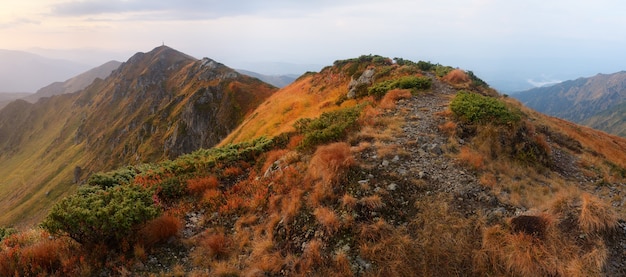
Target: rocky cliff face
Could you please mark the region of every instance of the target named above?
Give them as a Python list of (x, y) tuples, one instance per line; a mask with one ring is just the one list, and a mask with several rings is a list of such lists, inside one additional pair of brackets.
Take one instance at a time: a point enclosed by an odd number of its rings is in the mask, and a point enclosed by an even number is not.
[[(29, 193), (37, 195), (41, 191), (59, 191), (45, 195), (49, 198), (61, 197), (70, 183), (85, 181), (91, 172), (111, 169), (127, 164), (156, 161), (165, 158), (172, 158), (202, 147), (207, 148), (216, 144), (238, 125), (247, 114), (274, 92), (276, 88), (257, 79), (240, 74), (222, 64), (207, 58), (199, 60), (162, 45), (147, 53), (137, 53), (104, 80), (97, 79), (82, 91), (45, 98), (34, 104), (23, 101), (15, 101), (0, 112), (0, 163), (7, 166), (0, 170), (0, 175), (11, 176), (0, 181), (0, 186), (7, 188), (22, 186), (26, 192), (19, 195), (8, 193), (0, 193), (0, 209), (18, 211), (32, 208), (28, 201), (35, 203), (39, 197), (23, 198)], [(74, 180), (74, 170), (77, 166), (82, 169), (82, 180)], [(7, 221), (0, 217), (0, 223), (19, 221), (19, 211)], [(7, 204), (11, 198), (13, 203), (22, 203), (21, 209)], [(23, 172), (18, 176), (11, 172)]]

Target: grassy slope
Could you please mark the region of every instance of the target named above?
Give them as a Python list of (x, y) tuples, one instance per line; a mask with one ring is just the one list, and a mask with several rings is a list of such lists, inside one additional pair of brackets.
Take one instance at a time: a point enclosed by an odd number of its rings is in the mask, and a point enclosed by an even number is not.
[[(381, 170), (380, 160), (369, 161), (362, 157), (400, 155), (400, 160), (413, 159), (403, 148), (421, 146), (414, 142), (401, 143), (398, 139), (406, 136), (400, 126), (410, 120), (413, 125), (428, 124), (405, 108), (390, 112), (395, 106), (389, 98), (376, 102), (372, 105), (364, 108), (358, 122), (362, 130), (354, 130), (341, 142), (319, 146), (314, 153), (297, 150), (293, 139), (306, 134), (292, 134), (289, 142), (276, 141), (252, 152), (241, 151), (248, 148), (203, 150), (168, 162), (139, 167), (132, 185), (159, 186), (178, 184), (185, 193), (166, 206), (165, 215), (192, 225), (192, 234), (165, 247), (187, 250), (188, 262), (168, 260), (171, 266), (165, 274), (259, 275), (263, 274), (364, 276), (405, 276), (415, 274), (436, 276), (467, 275), (485, 276), (598, 275), (606, 261), (606, 250), (602, 235), (616, 223), (612, 210), (594, 196), (581, 195), (582, 190), (595, 193), (593, 181), (579, 187), (580, 176), (559, 173), (540, 160), (521, 160), (511, 152), (525, 146), (540, 146), (539, 151), (561, 151), (578, 160), (570, 165), (583, 168), (592, 180), (603, 179), (610, 187), (625, 181), (611, 172), (607, 160), (619, 166), (624, 164), (624, 155), (612, 153), (626, 149), (626, 140), (546, 117), (521, 107), (515, 101), (499, 99), (508, 102), (507, 107), (521, 109), (524, 115), (521, 123), (498, 125), (484, 124), (473, 127), (444, 111), (430, 116), (443, 123), (425, 138), (447, 134), (446, 158), (434, 161), (455, 161), (441, 167), (456, 175), (462, 169), (472, 176), (457, 185), (469, 187), (457, 195), (451, 187), (438, 188), (434, 178), (403, 178), (394, 171)], [(346, 110), (333, 104), (347, 90), (349, 64), (344, 68), (336, 68), (303, 78), (279, 92), (285, 99), (270, 98), (271, 104), (262, 105), (243, 123), (245, 127), (222, 143), (242, 141), (262, 135), (274, 135), (294, 129), (281, 123), (318, 115), (327, 110)], [(120, 274), (129, 268), (147, 274), (159, 269), (134, 267), (134, 261), (146, 261), (146, 250), (160, 257), (158, 245), (138, 243), (123, 259), (114, 259), (101, 266), (118, 269)], [(160, 223), (146, 224), (139, 233), (164, 242), (181, 230), (181, 223)], [(536, 220), (527, 225), (513, 223), (513, 212), (506, 210), (520, 210)], [(430, 91), (410, 101), (433, 101)], [(322, 80), (332, 80), (328, 72), (345, 73), (329, 85)], [(405, 91), (395, 91), (398, 99), (412, 97)], [(479, 178), (480, 188), (470, 186), (472, 178)], [(472, 200), (477, 190), (482, 197), (495, 200)], [(456, 88), (474, 89), (466, 83), (452, 85)], [(493, 218), (494, 208), (503, 208), (504, 212)], [(446, 102), (435, 102), (442, 110)], [(490, 94), (489, 90), (475, 89), (480, 92)], [(433, 107), (422, 107), (418, 111), (429, 110)], [(73, 263), (59, 263), (71, 268)], [(459, 132), (464, 128), (475, 132)], [(458, 143), (461, 135), (465, 143)], [(299, 102), (311, 104), (298, 106)]]

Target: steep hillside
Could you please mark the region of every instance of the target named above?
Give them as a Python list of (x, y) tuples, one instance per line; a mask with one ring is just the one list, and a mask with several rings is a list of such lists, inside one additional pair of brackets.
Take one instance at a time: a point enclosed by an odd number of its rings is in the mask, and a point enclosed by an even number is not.
[(43, 97), (48, 97), (61, 94), (76, 92), (85, 88), (93, 82), (96, 78), (104, 79), (110, 75), (112, 71), (118, 68), (121, 64), (121, 62), (115, 61), (110, 61), (71, 78), (63, 82), (55, 82), (39, 89), (36, 93), (29, 95), (23, 99), (31, 103), (35, 103), (39, 99)]
[(626, 137), (626, 101), (622, 101), (622, 102), (607, 109), (599, 112), (587, 119), (580, 123), (582, 124), (600, 130), (623, 137)]
[(210, 147), (217, 143), (236, 127), (247, 114), (274, 92), (275, 88), (256, 79), (242, 75), (227, 67), (207, 58), (198, 60), (167, 47), (159, 47), (147, 53), (138, 53), (125, 62), (105, 80), (98, 79), (82, 91), (45, 98), (34, 104), (21, 100), (13, 102), (0, 111), (0, 176), (0, 208), (3, 212), (0, 216), (0, 225), (13, 224), (31, 224), (40, 220), (54, 202), (76, 189), (75, 184), (82, 184), (92, 172), (116, 168), (121, 165), (155, 161), (165, 158), (171, 158), (204, 147)]
[(89, 66), (66, 60), (53, 59), (26, 52), (0, 49), (0, 59), (2, 62), (0, 65), (0, 91), (5, 92), (34, 92), (38, 89), (58, 80), (65, 80), (89, 69)]
[(137, 165), (94, 174), (82, 189), (55, 205), (38, 230), (11, 235), (11, 229), (0, 230), (0, 274), (101, 275), (252, 276), (624, 276), (626, 235), (624, 187), (626, 180), (626, 140), (529, 110), (516, 101), (498, 94), (470, 72), (430, 63), (370, 56), (340, 61), (318, 73), (309, 73), (273, 95), (247, 116), (235, 133), (224, 140), (219, 147), (198, 150), (172, 160)]
[(618, 134), (623, 131), (620, 125), (615, 123), (624, 121), (622, 105), (626, 102), (626, 71), (612, 74), (601, 74), (588, 78), (581, 78), (547, 87), (536, 88), (513, 95), (528, 106), (540, 112), (582, 124), (614, 134)]

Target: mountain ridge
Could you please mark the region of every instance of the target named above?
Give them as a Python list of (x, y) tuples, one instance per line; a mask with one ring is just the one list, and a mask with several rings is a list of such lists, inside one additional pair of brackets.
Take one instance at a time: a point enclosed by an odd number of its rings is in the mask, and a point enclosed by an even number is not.
[(616, 134), (623, 133), (620, 125), (601, 123), (607, 121), (616, 123), (625, 118), (619, 116), (616, 112), (605, 114), (605, 117), (612, 114), (619, 117), (611, 119), (612, 118), (601, 119), (600, 114), (606, 111), (619, 106), (626, 101), (626, 70), (611, 74), (598, 74), (592, 77), (584, 78), (579, 78), (575, 80), (566, 81), (552, 86), (532, 89), (512, 95), (521, 101), (526, 105), (543, 113), (599, 129), (611, 133)]
[[(132, 164), (177, 156), (202, 147), (209, 147), (218, 142), (256, 105), (277, 89), (256, 79), (242, 75), (227, 67), (208, 58), (199, 60), (165, 46), (160, 46), (147, 53), (137, 53), (111, 73), (105, 80), (97, 79), (82, 91), (44, 98), (33, 104), (20, 100), (12, 102), (0, 111), (0, 161), (6, 166), (1, 170), (5, 177), (0, 184), (4, 187), (21, 187), (22, 192), (8, 189), (0, 191), (0, 206), (6, 213), (0, 220), (1, 224), (31, 222), (43, 216), (51, 203), (75, 189), (74, 180), (82, 184), (93, 172), (114, 168), (121, 164)], [(36, 164), (29, 171), (25, 166), (28, 162)]]
[[(55, 204), (39, 229), (8, 236), (5, 244), (12, 251), (0, 251), (0, 275), (68, 274), (73, 275), (229, 275), (452, 276), (460, 274), (477, 276), (624, 276), (626, 265), (623, 246), (626, 242), (626, 199), (622, 197), (626, 178), (626, 140), (529, 109), (514, 99), (497, 93), (471, 72), (431, 63), (364, 55), (356, 58), (338, 61), (316, 73), (307, 73), (282, 90), (271, 91), (256, 104), (241, 102), (241, 118), (216, 147), (198, 149), (188, 154), (152, 162), (123, 163), (114, 170), (94, 173), (79, 190)], [(192, 121), (206, 121), (205, 106), (218, 96), (215, 86), (240, 91), (246, 78), (225, 83), (238, 75), (212, 60), (189, 61), (175, 53), (161, 57), (157, 50), (120, 69), (106, 80), (98, 80), (72, 101), (77, 106), (102, 107), (121, 123), (103, 118), (115, 135), (94, 136), (93, 118), (68, 120), (63, 127), (82, 126), (83, 131), (57, 137), (90, 145), (113, 139), (111, 153), (124, 156), (126, 151), (141, 154), (144, 149), (133, 149), (136, 138), (151, 139), (163, 128), (176, 135), (194, 133)], [(31, 104), (20, 101), (9, 107), (13, 110), (27, 109)], [(65, 95), (40, 100), (63, 104)], [(60, 144), (49, 151), (72, 152)], [(165, 147), (167, 138), (147, 147)], [(50, 112), (66, 112), (47, 103)], [(177, 95), (176, 90), (197, 92)], [(149, 76), (165, 76), (164, 82)], [(108, 151), (95, 157), (110, 157)], [(211, 89), (201, 81), (216, 85)], [(37, 119), (31, 115), (24, 122)]]

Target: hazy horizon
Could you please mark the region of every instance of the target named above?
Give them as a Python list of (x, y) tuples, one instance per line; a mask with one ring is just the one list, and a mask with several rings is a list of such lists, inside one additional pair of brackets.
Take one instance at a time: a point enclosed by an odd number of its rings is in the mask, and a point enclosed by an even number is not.
[(198, 58), (209, 57), (232, 67), (266, 74), (267, 63), (285, 63), (294, 65), (325, 66), (336, 60), (371, 54), (434, 62), (471, 70), (497, 88), (501, 87), (530, 86), (625, 70), (626, 55), (623, 51), (626, 41), (621, 28), (626, 21), (621, 12), (626, 4), (618, 1), (530, 1), (518, 2), (487, 0), (461, 1), (358, 1), (354, 0), (334, 1), (329, 0), (298, 2), (284, 0), (264, 1), (202, 1), (198, 0), (164, 1), (134, 0), (24, 0), (17, 2), (3, 3), (0, 12), (0, 36), (10, 39), (0, 41), (0, 49), (20, 50), (57, 58), (80, 60), (95, 66), (110, 60), (125, 61), (136, 52), (146, 52), (163, 43), (173, 48)]

